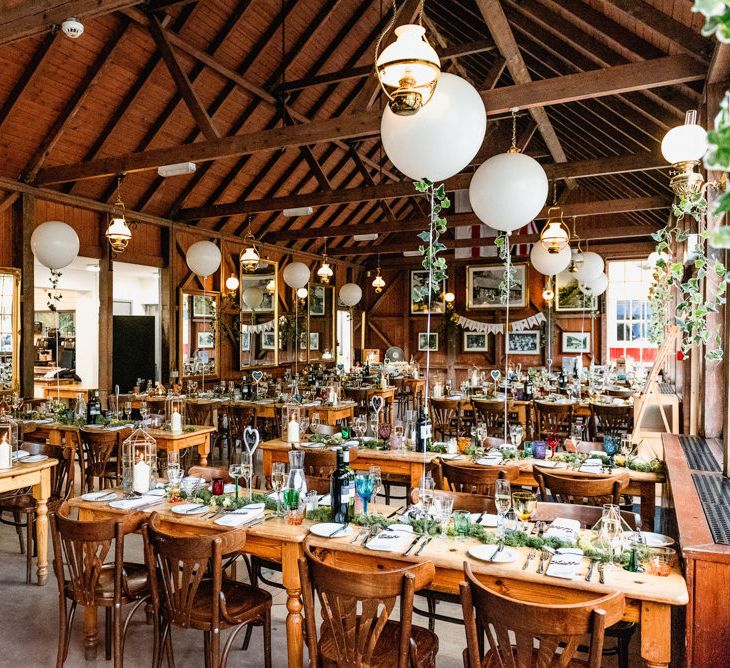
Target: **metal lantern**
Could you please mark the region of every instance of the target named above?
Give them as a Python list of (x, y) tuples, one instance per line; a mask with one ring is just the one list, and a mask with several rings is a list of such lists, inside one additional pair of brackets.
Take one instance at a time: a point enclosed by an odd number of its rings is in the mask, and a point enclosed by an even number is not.
[[(550, 254), (559, 254), (562, 250), (568, 246), (570, 239), (570, 233), (563, 220), (563, 214), (559, 207), (552, 206), (548, 211), (548, 221), (540, 236), (540, 241), (545, 250)], [(550, 212), (556, 210), (560, 210), (560, 219), (558, 220), (550, 217)]]
[(157, 471), (157, 448), (155, 439), (142, 428), (137, 428), (122, 444), (122, 477), (125, 496), (134, 492), (145, 494), (153, 487)]
[(173, 393), (167, 395), (165, 406), (165, 418), (170, 427), (171, 434), (182, 434), (185, 420), (185, 398), (177, 393)]
[(0, 416), (0, 469), (7, 469), (11, 468), (14, 461), (13, 456), (17, 449), (18, 445), (18, 423), (9, 416), (4, 414)]
[(284, 418), (282, 439), (289, 443), (296, 443), (300, 442), (301, 428), (301, 420), (303, 413), (302, 407), (296, 403), (287, 403), (284, 407), (283, 416)]

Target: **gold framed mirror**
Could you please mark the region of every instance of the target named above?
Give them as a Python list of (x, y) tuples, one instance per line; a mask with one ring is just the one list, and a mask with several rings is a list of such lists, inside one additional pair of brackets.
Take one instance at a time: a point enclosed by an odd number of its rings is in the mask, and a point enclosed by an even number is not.
[(336, 292), (334, 286), (321, 283), (309, 283), (306, 307), (306, 331), (300, 335), (299, 349), (306, 352), (306, 359), (307, 363), (318, 362), (326, 363), (336, 361)]
[(20, 270), (11, 268), (0, 268), (0, 393), (19, 391), (20, 329), (20, 286), (21, 274)]
[(239, 287), (240, 335), (239, 367), (241, 370), (279, 365), (280, 338), (279, 333), (278, 262), (261, 258), (253, 270), (246, 270), (241, 266)]
[(179, 366), (181, 379), (205, 377), (218, 377), (220, 370), (220, 340), (218, 324), (218, 316), (220, 304), (220, 295), (216, 292), (205, 292), (201, 290), (181, 289), (179, 293)]

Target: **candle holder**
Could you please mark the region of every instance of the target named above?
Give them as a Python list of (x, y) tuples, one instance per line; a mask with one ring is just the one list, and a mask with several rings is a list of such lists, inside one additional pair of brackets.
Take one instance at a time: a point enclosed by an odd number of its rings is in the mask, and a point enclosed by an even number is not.
[[(0, 421), (0, 470), (6, 470), (11, 468), (13, 464), (13, 452), (17, 443), (17, 423), (4, 415)], [(13, 427), (15, 431), (13, 436)]]
[(131, 496), (135, 493), (144, 494), (150, 491), (153, 486), (157, 468), (157, 448), (155, 439), (142, 428), (137, 428), (122, 444), (122, 482), (125, 496)]
[(283, 431), (282, 435), (282, 439), (289, 443), (298, 443), (301, 439), (301, 431), (300, 427), (303, 413), (302, 407), (296, 403), (288, 403), (284, 405), (283, 416), (284, 418), (282, 427)]
[(168, 394), (165, 404), (165, 413), (166, 421), (170, 426), (171, 433), (176, 434), (182, 434), (185, 421), (185, 398), (178, 394)]

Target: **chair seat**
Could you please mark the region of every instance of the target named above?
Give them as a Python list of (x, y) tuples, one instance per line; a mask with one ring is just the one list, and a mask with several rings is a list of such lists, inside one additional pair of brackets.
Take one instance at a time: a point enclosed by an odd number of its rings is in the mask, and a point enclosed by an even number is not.
[(34, 508), (37, 503), (31, 494), (17, 494), (15, 495), (10, 495), (6, 497), (0, 497), (0, 510), (7, 510), (9, 511), (18, 510), (25, 511), (23, 510)]
[[(124, 562), (124, 572), (126, 576), (127, 587), (134, 600), (138, 598), (145, 592), (148, 587), (148, 571), (145, 565)], [(111, 602), (114, 596), (114, 563), (109, 563), (103, 565), (95, 590), (95, 595), (98, 600), (107, 600)], [(67, 583), (66, 591), (68, 596), (73, 599), (73, 593)], [(123, 603), (130, 602), (123, 595)]]
[[(393, 621), (388, 621), (385, 625), (373, 652), (372, 661), (368, 664), (369, 668), (383, 668), (396, 666), (398, 662), (398, 652), (400, 641), (400, 623)], [(411, 632), (412, 645), (415, 644), (415, 667), (424, 668), (436, 665), (435, 658), (438, 652), (439, 644), (438, 637), (427, 629), (413, 624)], [(330, 631), (323, 625), (320, 632), (320, 638), (318, 646), (322, 660), (323, 666), (337, 666), (337, 652), (334, 639)]]
[[(228, 616), (235, 620), (234, 624), (239, 624), (247, 620), (255, 619), (258, 615), (262, 615), (272, 604), (271, 595), (266, 591), (241, 582), (224, 579), (222, 583), (222, 593), (225, 599)], [(191, 626), (204, 630), (210, 627), (212, 615), (212, 600), (213, 584), (212, 580), (204, 580), (198, 589), (191, 610)], [(227, 628), (232, 625), (221, 618), (220, 624), (221, 628)]]

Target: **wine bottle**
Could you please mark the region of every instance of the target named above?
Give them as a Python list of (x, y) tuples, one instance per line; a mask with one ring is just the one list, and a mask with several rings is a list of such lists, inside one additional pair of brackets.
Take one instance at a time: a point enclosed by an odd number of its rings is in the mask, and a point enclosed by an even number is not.
[(344, 454), (342, 448), (337, 448), (336, 453), (336, 467), (330, 477), (330, 486), (331, 508), (333, 522), (347, 524), (349, 519), (348, 475), (345, 469), (344, 462)]
[(344, 466), (347, 477), (346, 493), (350, 516), (354, 516), (354, 509), (356, 492), (355, 483), (355, 473), (350, 466), (350, 450), (348, 445), (343, 448), (343, 456)]
[(418, 452), (425, 453), (431, 445), (432, 431), (430, 418), (426, 415), (423, 407), (420, 407), (416, 426), (416, 434), (415, 451)]
[(87, 405), (87, 424), (97, 424), (97, 419), (101, 414), (101, 404), (98, 390), (94, 390), (93, 394)]

